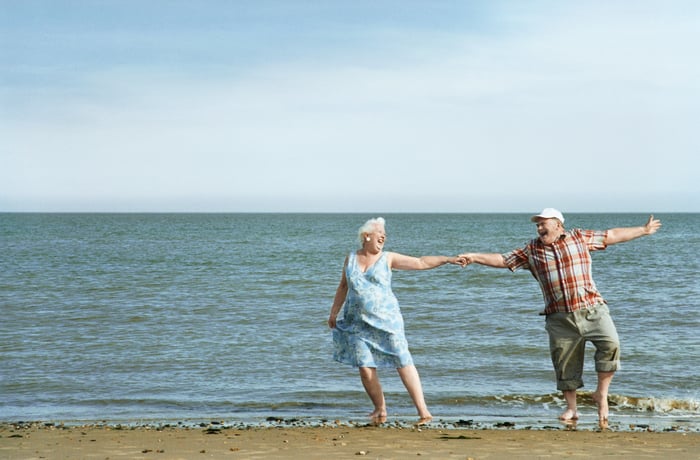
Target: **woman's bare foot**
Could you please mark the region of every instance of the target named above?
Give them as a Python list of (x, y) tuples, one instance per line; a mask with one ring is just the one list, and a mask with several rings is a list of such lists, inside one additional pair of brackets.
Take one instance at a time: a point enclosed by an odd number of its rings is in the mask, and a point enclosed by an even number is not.
[(559, 417), (560, 420), (566, 422), (574, 421), (579, 419), (579, 412), (573, 409), (567, 409), (566, 411), (562, 413)]
[(373, 420), (371, 421), (376, 424), (380, 424), (385, 422), (387, 418), (387, 414), (385, 409), (376, 409), (371, 413), (369, 414), (369, 418)]

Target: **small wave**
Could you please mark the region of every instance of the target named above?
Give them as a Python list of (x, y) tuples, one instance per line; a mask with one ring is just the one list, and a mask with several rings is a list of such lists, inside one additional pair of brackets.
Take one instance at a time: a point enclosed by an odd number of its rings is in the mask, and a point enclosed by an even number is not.
[[(649, 412), (658, 414), (679, 413), (691, 415), (700, 415), (700, 401), (692, 398), (686, 399), (643, 397), (639, 397), (611, 394), (609, 398), (609, 404), (617, 410), (628, 410), (640, 412)], [(530, 406), (564, 406), (565, 402), (560, 392), (540, 395), (514, 394), (475, 396), (445, 397), (440, 399), (438, 403), (450, 406), (466, 405), (470, 404), (480, 406), (499, 405), (525, 407)], [(578, 392), (578, 404), (583, 407), (596, 407), (593, 398), (593, 392)]]
[(617, 406), (618, 408), (631, 409), (639, 411), (661, 413), (680, 412), (700, 415), (700, 401), (693, 399), (680, 399), (645, 397), (634, 397), (618, 395), (610, 395), (609, 400), (611, 405)]

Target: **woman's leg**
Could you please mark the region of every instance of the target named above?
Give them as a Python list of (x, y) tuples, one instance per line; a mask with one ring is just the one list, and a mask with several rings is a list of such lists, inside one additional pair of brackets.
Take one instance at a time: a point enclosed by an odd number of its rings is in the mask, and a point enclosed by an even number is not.
[(429, 411), (425, 402), (423, 393), (422, 386), (418, 372), (414, 365), (410, 365), (397, 369), (397, 370), (403, 383), (407, 390), (418, 412), (420, 419), (418, 424), (428, 423), (433, 417)]
[(387, 416), (385, 399), (376, 368), (364, 367), (360, 367), (359, 370), (362, 383), (368, 395), (374, 406), (374, 411), (369, 414), (371, 418), (383, 421)]

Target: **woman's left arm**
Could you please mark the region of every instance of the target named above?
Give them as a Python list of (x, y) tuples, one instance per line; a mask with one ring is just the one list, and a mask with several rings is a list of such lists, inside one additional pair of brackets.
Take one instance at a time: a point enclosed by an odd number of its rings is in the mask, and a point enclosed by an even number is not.
[(455, 256), (423, 256), (419, 257), (409, 256), (397, 253), (390, 252), (387, 254), (390, 260), (388, 260), (390, 268), (401, 270), (423, 270), (435, 268), (449, 263), (464, 266), (466, 265), (466, 258)]
[(607, 237), (605, 241), (606, 245), (611, 245), (628, 241), (644, 236), (654, 234), (660, 228), (661, 224), (660, 220), (656, 219), (655, 220), (652, 214), (644, 226), (632, 227), (615, 228), (607, 230)]

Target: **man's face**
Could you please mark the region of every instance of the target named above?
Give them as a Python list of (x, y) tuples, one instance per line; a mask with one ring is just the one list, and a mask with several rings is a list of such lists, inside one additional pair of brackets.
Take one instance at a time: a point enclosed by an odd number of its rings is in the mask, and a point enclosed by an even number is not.
[(544, 244), (553, 244), (564, 232), (563, 226), (557, 218), (539, 218), (536, 223), (537, 231), (540, 241)]

